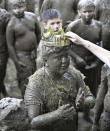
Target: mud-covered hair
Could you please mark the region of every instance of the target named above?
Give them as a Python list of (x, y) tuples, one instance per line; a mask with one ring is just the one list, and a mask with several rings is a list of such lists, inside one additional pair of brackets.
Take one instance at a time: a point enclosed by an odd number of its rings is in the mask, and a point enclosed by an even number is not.
[(95, 10), (95, 2), (94, 4), (93, 0), (80, 0), (78, 4), (78, 10), (82, 10), (80, 9), (88, 7), (93, 7)]
[(44, 11), (41, 16), (43, 22), (46, 23), (48, 20), (56, 18), (60, 18), (61, 16), (58, 10), (54, 9), (49, 9), (45, 11)]
[(12, 7), (18, 7), (22, 6), (26, 4), (26, 1), (24, 0), (15, 0), (12, 5), (14, 6)]
[(50, 46), (52, 47), (48, 46), (43, 46), (43, 50), (42, 57), (44, 62), (48, 60), (49, 56), (53, 54), (62, 52), (63, 51), (67, 51), (68, 53), (69, 47), (69, 46), (58, 47), (54, 47)]

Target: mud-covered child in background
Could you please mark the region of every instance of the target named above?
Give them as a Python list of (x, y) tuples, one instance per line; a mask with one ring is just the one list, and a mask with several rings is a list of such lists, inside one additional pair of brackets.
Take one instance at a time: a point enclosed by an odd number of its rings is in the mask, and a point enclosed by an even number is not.
[(4, 81), (5, 76), (6, 72), (7, 63), (8, 59), (8, 52), (6, 40), (6, 27), (11, 16), (5, 9), (1, 9), (0, 7), (0, 96), (1, 94), (2, 93), (4, 97), (8, 96), (8, 95), (5, 88)]
[(15, 0), (13, 3), (13, 11), (12, 9), (13, 15), (10, 20), (7, 27), (7, 33), (6, 31), (7, 37), (7, 41), (9, 53), (16, 67), (17, 71), (17, 77), (20, 90), (21, 88), (22, 97), (24, 96), (25, 88), (27, 82), (27, 78), (35, 72), (36, 68), (36, 61), (35, 63), (36, 55), (36, 51), (40, 40), (41, 32), (40, 28), (36, 15), (30, 12), (26, 12), (25, 9), (26, 9), (26, 5), (25, 0)]
[[(100, 22), (93, 19), (94, 18), (95, 10), (95, 6), (93, 2), (94, 1), (88, 0), (84, 0), (86, 1), (81, 0), (78, 4), (78, 13), (81, 18), (69, 24), (68, 29), (69, 29), (73, 32), (77, 34), (83, 38), (92, 42), (100, 46), (101, 46), (101, 42), (102, 28), (102, 24)], [(94, 95), (95, 97), (96, 95), (96, 94), (99, 82), (98, 71), (99, 66), (100, 68), (100, 61), (92, 54), (86, 49), (85, 48), (81, 46), (73, 45), (73, 51), (76, 55), (74, 56), (76, 68), (78, 68), (86, 77), (85, 81), (88, 86), (89, 86), (91, 90)]]
[(61, 17), (63, 21), (63, 28), (67, 27), (67, 26), (70, 22), (71, 21), (72, 21), (76, 18), (77, 14), (77, 3), (80, 1), (78, 0), (44, 0), (41, 8), (41, 14), (48, 9), (55, 9), (59, 10), (59, 11), (61, 15)]
[[(91, 0), (81, 0), (78, 4), (78, 13), (80, 17), (81, 18), (72, 22), (68, 25), (68, 29), (77, 34), (83, 38), (92, 42), (100, 46), (101, 46), (101, 42), (102, 28), (102, 24), (98, 21), (94, 20), (95, 10), (95, 5), (93, 1)], [(90, 89), (94, 96), (96, 96), (99, 83), (100, 79), (100, 60), (89, 51), (82, 46), (72, 45), (71, 48), (73, 49), (71, 49), (73, 53), (72, 57), (73, 57), (75, 67), (78, 69), (86, 76), (85, 81), (86, 85), (88, 85)], [(84, 116), (85, 118), (86, 119), (90, 121), (89, 117), (88, 119), (87, 111)]]

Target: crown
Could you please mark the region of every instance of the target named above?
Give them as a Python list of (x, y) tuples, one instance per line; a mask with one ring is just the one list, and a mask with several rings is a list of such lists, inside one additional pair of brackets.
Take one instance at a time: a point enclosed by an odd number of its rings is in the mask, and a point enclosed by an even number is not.
[(59, 29), (58, 32), (52, 32), (51, 29), (47, 29), (49, 30), (45, 33), (43, 33), (42, 37), (42, 41), (45, 41), (43, 43), (45, 44), (43, 45), (50, 46), (54, 46), (58, 47), (62, 46), (66, 46), (70, 45), (70, 41), (65, 37), (65, 31), (64, 33), (63, 29)]

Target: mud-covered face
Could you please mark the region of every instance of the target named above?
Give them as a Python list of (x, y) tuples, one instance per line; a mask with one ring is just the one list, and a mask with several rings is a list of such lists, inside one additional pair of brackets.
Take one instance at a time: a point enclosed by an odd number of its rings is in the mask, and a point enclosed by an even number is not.
[(78, 11), (79, 16), (81, 17), (84, 22), (85, 23), (90, 24), (95, 14), (95, 8), (93, 7), (84, 7), (86, 8), (82, 8), (79, 10)]
[(48, 20), (47, 23), (44, 24), (44, 28), (47, 29), (49, 29), (50, 28), (52, 32), (56, 32), (60, 29), (62, 29), (62, 20), (59, 18), (53, 18), (55, 19)]
[(24, 17), (24, 12), (26, 8), (26, 5), (24, 4), (20, 4), (22, 5), (15, 5), (12, 10), (13, 14), (18, 18), (20, 18)]
[(61, 75), (65, 73), (67, 71), (69, 64), (69, 60), (68, 51), (66, 50), (64, 51), (63, 51), (51, 54), (52, 55), (49, 55), (47, 62), (48, 67), (47, 65), (47, 67), (49, 71), (50, 72), (54, 74), (54, 75), (57, 74)]

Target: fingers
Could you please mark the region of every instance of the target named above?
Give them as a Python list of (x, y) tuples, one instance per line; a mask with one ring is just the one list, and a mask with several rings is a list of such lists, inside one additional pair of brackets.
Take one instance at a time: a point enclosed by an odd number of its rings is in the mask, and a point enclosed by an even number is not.
[(66, 111), (65, 109), (63, 117), (66, 119), (72, 119), (73, 118), (73, 114), (77, 113), (76, 112), (75, 108), (72, 106), (73, 107), (69, 107)]
[(75, 110), (74, 107), (69, 104), (65, 104), (67, 105), (64, 105), (58, 108), (61, 110), (69, 111), (69, 112), (73, 110)]
[(79, 88), (78, 95), (81, 95), (82, 91), (82, 88)]
[(69, 108), (68, 111), (69, 112), (74, 113), (75, 109), (73, 106)]
[(59, 109), (65, 109), (65, 110), (69, 108), (70, 106), (70, 104), (65, 104), (67, 105), (60, 106)]
[(84, 96), (84, 92), (82, 88), (79, 88), (79, 90), (77, 96), (81, 96), (79, 97)]
[(72, 38), (70, 38), (68, 37), (69, 40), (75, 43), (76, 41), (76, 39)]
[(76, 107), (79, 108), (80, 108), (81, 105), (82, 107), (84, 100), (84, 92), (82, 88), (79, 88), (78, 94), (76, 100)]
[(75, 33), (74, 33), (70, 31), (64, 34), (66, 35), (64, 36), (69, 37), (74, 37)]
[(84, 97), (84, 91), (82, 91), (81, 96), (81, 98)]

